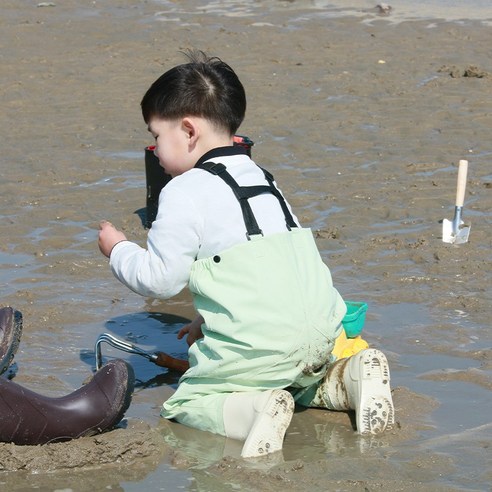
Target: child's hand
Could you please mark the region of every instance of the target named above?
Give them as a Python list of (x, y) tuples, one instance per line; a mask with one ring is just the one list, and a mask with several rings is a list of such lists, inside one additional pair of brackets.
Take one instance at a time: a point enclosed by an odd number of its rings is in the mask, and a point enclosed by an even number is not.
[(102, 221), (99, 226), (100, 229), (98, 243), (100, 250), (108, 259), (114, 246), (119, 242), (123, 241), (127, 239), (124, 233), (116, 229), (110, 222), (106, 221)]
[(203, 317), (199, 315), (198, 317), (194, 319), (190, 324), (184, 325), (178, 333), (177, 338), (181, 339), (187, 334), (186, 340), (189, 347), (197, 340), (203, 338), (203, 334), (201, 330), (201, 326), (204, 322)]

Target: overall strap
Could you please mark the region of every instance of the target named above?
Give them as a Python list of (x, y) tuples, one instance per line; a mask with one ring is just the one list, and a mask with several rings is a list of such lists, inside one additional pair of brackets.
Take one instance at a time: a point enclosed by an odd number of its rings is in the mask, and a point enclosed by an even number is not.
[(244, 220), (247, 232), (247, 239), (251, 236), (260, 234), (263, 235), (262, 231), (259, 227), (250, 205), (247, 199), (266, 193), (273, 194), (278, 199), (285, 216), (287, 228), (297, 227), (290, 213), (282, 196), (273, 183), (273, 175), (262, 169), (269, 185), (244, 186), (240, 186), (230, 174), (224, 165), (220, 163), (205, 162), (196, 164), (195, 167), (209, 172), (223, 179), (225, 183), (229, 185), (238, 200), (241, 207)]
[(274, 183), (273, 175), (266, 170), (261, 168), (263, 172), (267, 181), (268, 181), (272, 194), (277, 197), (285, 217), (287, 229), (290, 230), (297, 227), (297, 225), (294, 220), (292, 215), (288, 208), (284, 198), (280, 192), (276, 187)]

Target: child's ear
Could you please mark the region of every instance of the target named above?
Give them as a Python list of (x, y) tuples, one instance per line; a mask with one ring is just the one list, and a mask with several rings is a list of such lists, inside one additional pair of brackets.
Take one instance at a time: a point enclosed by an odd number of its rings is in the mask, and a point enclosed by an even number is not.
[(182, 121), (182, 128), (186, 135), (189, 140), (190, 145), (194, 146), (198, 137), (199, 131), (196, 122), (193, 118), (185, 117)]

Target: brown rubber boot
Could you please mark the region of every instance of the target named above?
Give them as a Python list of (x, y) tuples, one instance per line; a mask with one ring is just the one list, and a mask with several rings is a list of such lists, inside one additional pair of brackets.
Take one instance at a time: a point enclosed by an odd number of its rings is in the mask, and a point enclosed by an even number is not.
[(88, 383), (70, 394), (59, 398), (51, 398), (40, 395), (4, 378), (0, 378), (0, 442), (12, 442), (19, 445), (35, 445), (93, 435), (111, 429), (119, 423), (130, 404), (134, 385), (134, 375), (132, 367), (120, 358), (108, 362), (98, 371)]
[(0, 374), (3, 374), (7, 370), (11, 363), (18, 348), (22, 332), (22, 314), (10, 307), (4, 307), (0, 309)]

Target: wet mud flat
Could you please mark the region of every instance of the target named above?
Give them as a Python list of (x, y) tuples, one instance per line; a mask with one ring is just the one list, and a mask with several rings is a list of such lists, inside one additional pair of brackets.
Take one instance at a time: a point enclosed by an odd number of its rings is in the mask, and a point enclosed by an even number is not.
[[(165, 490), (374, 490), (486, 490), (492, 480), (489, 449), (491, 438), (491, 338), (488, 322), (491, 305), (491, 187), (492, 67), (489, 55), (490, 27), (470, 22), (415, 21), (393, 24), (371, 12), (361, 17), (333, 17), (302, 2), (260, 3), (219, 11), (183, 4), (112, 2), (81, 7), (75, 0), (43, 9), (28, 2), (6, 1), (0, 22), (2, 117), (0, 169), (0, 257), (2, 302), (18, 308), (24, 314), (24, 335), (11, 375), (15, 381), (43, 394), (58, 396), (77, 388), (94, 370), (94, 344), (99, 334), (106, 331), (151, 349), (185, 357), (186, 347), (174, 338), (182, 325), (195, 315), (187, 293), (167, 302), (140, 298), (117, 283), (96, 246), (98, 220), (109, 219), (142, 245), (146, 242), (141, 210), (145, 205), (144, 147), (152, 143), (139, 114), (139, 100), (150, 83), (167, 68), (184, 60), (178, 51), (194, 46), (221, 57), (237, 69), (249, 96), (248, 114), (241, 131), (254, 140), (253, 157), (274, 174), (304, 225), (310, 227), (343, 297), (369, 303), (365, 335), (370, 344), (386, 352), (392, 371), (397, 427), (383, 436), (367, 439), (354, 434), (349, 414), (298, 409), (287, 435), (282, 455), (253, 463), (239, 458), (240, 444), (163, 421), (157, 416), (163, 400), (179, 378), (138, 357), (103, 348), (104, 357), (124, 357), (134, 366), (138, 382), (133, 402), (120, 429), (98, 436), (40, 447), (21, 447), (0, 443), (0, 486), (5, 489), (140, 490), (144, 487)], [(452, 217), (458, 159), (470, 160), (464, 216), (472, 225), (469, 243), (460, 247), (442, 243), (440, 220)]]

